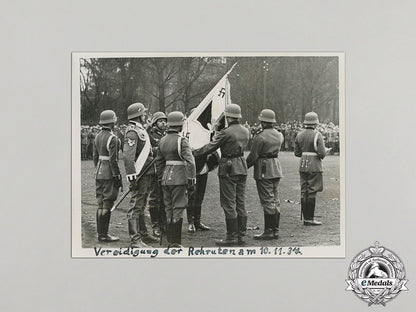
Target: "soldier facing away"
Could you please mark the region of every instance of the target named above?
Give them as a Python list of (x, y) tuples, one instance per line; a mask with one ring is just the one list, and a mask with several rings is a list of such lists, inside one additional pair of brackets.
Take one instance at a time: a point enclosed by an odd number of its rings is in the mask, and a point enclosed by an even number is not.
[(183, 218), (183, 213), (188, 204), (187, 192), (194, 192), (195, 184), (195, 176), (196, 172), (195, 165), (195, 161), (187, 138), (183, 137), (179, 134), (182, 130), (184, 122), (184, 115), (180, 112), (175, 111), (170, 113), (167, 118), (168, 130), (166, 135), (160, 141), (156, 159), (157, 175), (163, 189), (163, 195), (167, 224), (167, 239), (170, 247), (181, 247), (181, 238)]
[(277, 239), (278, 235), (280, 219), (280, 200), (278, 196), (278, 188), (282, 172), (280, 163), (278, 156), (284, 138), (280, 132), (273, 128), (273, 123), (275, 123), (275, 113), (269, 109), (265, 109), (260, 112), (259, 118), (262, 127), (254, 136), (250, 153), (247, 158), (247, 164), (248, 168), (254, 165), (254, 178), (256, 182), (259, 197), (264, 213), (264, 232), (259, 235), (255, 235), (254, 239), (264, 240)]
[(239, 105), (235, 104), (230, 104), (226, 106), (224, 114), (228, 123), (228, 127), (220, 131), (214, 136), (212, 141), (194, 152), (195, 157), (209, 154), (220, 148), (221, 154), (218, 171), (220, 190), (220, 203), (225, 213), (226, 229), (226, 239), (215, 242), (219, 246), (232, 246), (244, 244), (244, 236), (246, 235), (247, 223), (247, 212), (245, 208), (245, 190), (247, 175), (247, 165), (244, 156), (244, 152), (249, 140), (249, 130), (240, 124), (241, 114), (241, 109)]
[(115, 112), (111, 110), (106, 110), (101, 113), (99, 122), (102, 127), (102, 129), (95, 138), (93, 146), (93, 159), (96, 170), (95, 172), (96, 186), (96, 195), (98, 206), (96, 214), (97, 224), (98, 240), (102, 242), (108, 242), (120, 240), (119, 238), (108, 234), (109, 225), (111, 216), (111, 209), (114, 202), (117, 198), (120, 186), (122, 189), (122, 182), (120, 172), (118, 165), (118, 139), (112, 130), (117, 120)]
[(301, 210), (304, 220), (304, 225), (310, 225), (314, 226), (323, 224), (314, 219), (317, 192), (321, 192), (323, 190), (322, 161), (328, 151), (325, 147), (322, 135), (315, 128), (319, 122), (318, 115), (314, 112), (305, 113), (304, 128), (297, 136), (295, 140), (295, 148), (294, 153), (296, 157), (300, 157), (300, 164), (299, 168), (301, 189)]
[(148, 247), (143, 242), (148, 243), (157, 242), (159, 239), (148, 233), (146, 225), (144, 211), (150, 191), (151, 179), (151, 175), (154, 174), (154, 168), (152, 165), (144, 174), (138, 182), (137, 177), (144, 168), (149, 168), (150, 164), (153, 159), (151, 144), (148, 134), (144, 127), (146, 119), (146, 109), (142, 103), (134, 103), (129, 106), (127, 110), (129, 124), (126, 130), (124, 146), (124, 162), (126, 171), (127, 179), (130, 183), (130, 187), (132, 191), (129, 210), (127, 214), (128, 222), (128, 228), (131, 241), (131, 247)]

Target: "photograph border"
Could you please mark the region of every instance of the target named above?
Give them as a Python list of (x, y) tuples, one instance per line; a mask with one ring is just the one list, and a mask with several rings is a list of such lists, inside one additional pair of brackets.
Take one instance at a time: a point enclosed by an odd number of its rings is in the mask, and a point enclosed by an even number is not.
[[(71, 101), (71, 144), (71, 230), (71, 258), (192, 258), (345, 258), (346, 234), (346, 219), (345, 202), (346, 198), (345, 179), (345, 151), (346, 134), (345, 113), (346, 87), (345, 52), (154, 52), (72, 52), (71, 63), (72, 70)], [(339, 61), (339, 96), (340, 174), (340, 244), (336, 246), (305, 246), (281, 247), (286, 249), (293, 248), (301, 248), (301, 254), (287, 253), (281, 255), (265, 252), (266, 244), (262, 247), (239, 246), (227, 248), (237, 250), (244, 249), (256, 250), (254, 254), (232, 255), (188, 255), (189, 248), (185, 247), (183, 251), (174, 254), (166, 253), (166, 248), (156, 248), (140, 249), (124, 248), (82, 248), (81, 213), (81, 174), (80, 141), (79, 132), (81, 128), (80, 101), (80, 75), (80, 58), (101, 58), (150, 57), (255, 57), (292, 57), (337, 56)], [(212, 250), (218, 249), (213, 247), (206, 247)]]

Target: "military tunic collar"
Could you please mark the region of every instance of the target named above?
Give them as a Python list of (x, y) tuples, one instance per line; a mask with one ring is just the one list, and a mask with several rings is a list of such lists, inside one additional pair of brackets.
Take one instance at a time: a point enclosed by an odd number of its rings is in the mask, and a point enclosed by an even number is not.
[(240, 124), (241, 123), (237, 120), (229, 122), (229, 126), (236, 124)]
[(162, 131), (156, 126), (157, 127), (153, 127), (152, 130), (154, 132), (159, 135), (163, 135), (164, 131)]
[(144, 129), (144, 126), (139, 122), (135, 122), (137, 121), (130, 120), (129, 123)]

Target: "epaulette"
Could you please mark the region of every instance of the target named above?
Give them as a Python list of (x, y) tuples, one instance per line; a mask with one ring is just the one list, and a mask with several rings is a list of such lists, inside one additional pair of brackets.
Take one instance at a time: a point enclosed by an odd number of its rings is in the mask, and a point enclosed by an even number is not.
[(126, 130), (126, 134), (130, 131), (135, 131), (141, 141), (146, 141), (146, 134), (144, 133), (146, 130), (144, 128), (137, 125), (132, 125), (132, 124), (128, 126)]
[(256, 130), (253, 136), (256, 136), (263, 132), (265, 130), (262, 128), (260, 128)]

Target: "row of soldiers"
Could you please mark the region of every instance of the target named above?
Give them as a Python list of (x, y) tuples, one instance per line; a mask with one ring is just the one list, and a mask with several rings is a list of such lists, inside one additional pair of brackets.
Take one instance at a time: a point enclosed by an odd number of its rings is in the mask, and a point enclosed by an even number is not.
[[(200, 220), (202, 202), (209, 170), (217, 166), (220, 191), (220, 204), (224, 211), (226, 227), (226, 238), (215, 242), (219, 246), (229, 246), (244, 245), (247, 228), (247, 212), (245, 206), (245, 192), (248, 168), (254, 166), (254, 177), (264, 214), (264, 232), (254, 236), (254, 239), (265, 240), (277, 239), (280, 220), (280, 205), (278, 189), (282, 171), (278, 156), (283, 140), (283, 135), (273, 127), (275, 121), (275, 113), (269, 109), (263, 109), (258, 117), (262, 127), (256, 134), (248, 157), (244, 158), (244, 151), (249, 141), (249, 130), (240, 123), (242, 117), (240, 105), (234, 104), (227, 105), (224, 114), (228, 126), (220, 131), (216, 131), (210, 143), (198, 149), (192, 149), (187, 138), (181, 135), (185, 117), (183, 113), (175, 111), (166, 116), (161, 112), (154, 114), (151, 125), (147, 131), (144, 127), (147, 109), (140, 102), (128, 106), (127, 113), (129, 121), (124, 140), (124, 164), (132, 195), (128, 212), (128, 229), (131, 240), (131, 247), (147, 247), (146, 243), (158, 242), (157, 236), (162, 234), (158, 231), (153, 231), (153, 235), (147, 231), (144, 216), (144, 209), (148, 201), (151, 219), (155, 229), (161, 229), (166, 235), (170, 247), (181, 247), (181, 238), (184, 210), (188, 209), (188, 231), (209, 230)], [(94, 163), (96, 167), (97, 227), (99, 241), (114, 241), (119, 239), (108, 233), (111, 210), (122, 183), (117, 157), (120, 142), (112, 131), (117, 119), (116, 114), (109, 110), (100, 113), (101, 132), (97, 135), (94, 145)], [(322, 135), (314, 129), (319, 121), (316, 113), (311, 112), (305, 115), (305, 129), (297, 136), (295, 146), (295, 156), (300, 157), (301, 207), (305, 225), (321, 225), (314, 218), (316, 192), (322, 191), (322, 169), (321, 160), (325, 157), (327, 150), (324, 145)], [(219, 159), (214, 156), (219, 148), (221, 155)]]
[[(284, 141), (281, 148), (282, 151), (294, 151), (295, 146), (295, 142), (297, 134), (303, 130), (303, 123), (296, 121), (287, 121), (286, 123), (282, 123), (273, 127), (283, 134)], [(331, 154), (335, 153), (339, 153), (339, 126), (337, 126), (331, 122), (324, 122), (316, 125), (315, 129), (321, 133), (323, 137), (326, 146), (332, 149)], [(259, 129), (261, 129), (261, 125), (254, 123), (254, 125), (250, 126), (246, 123), (245, 126), (250, 129), (251, 134), (248, 149), (251, 150), (251, 141), (254, 136)]]

